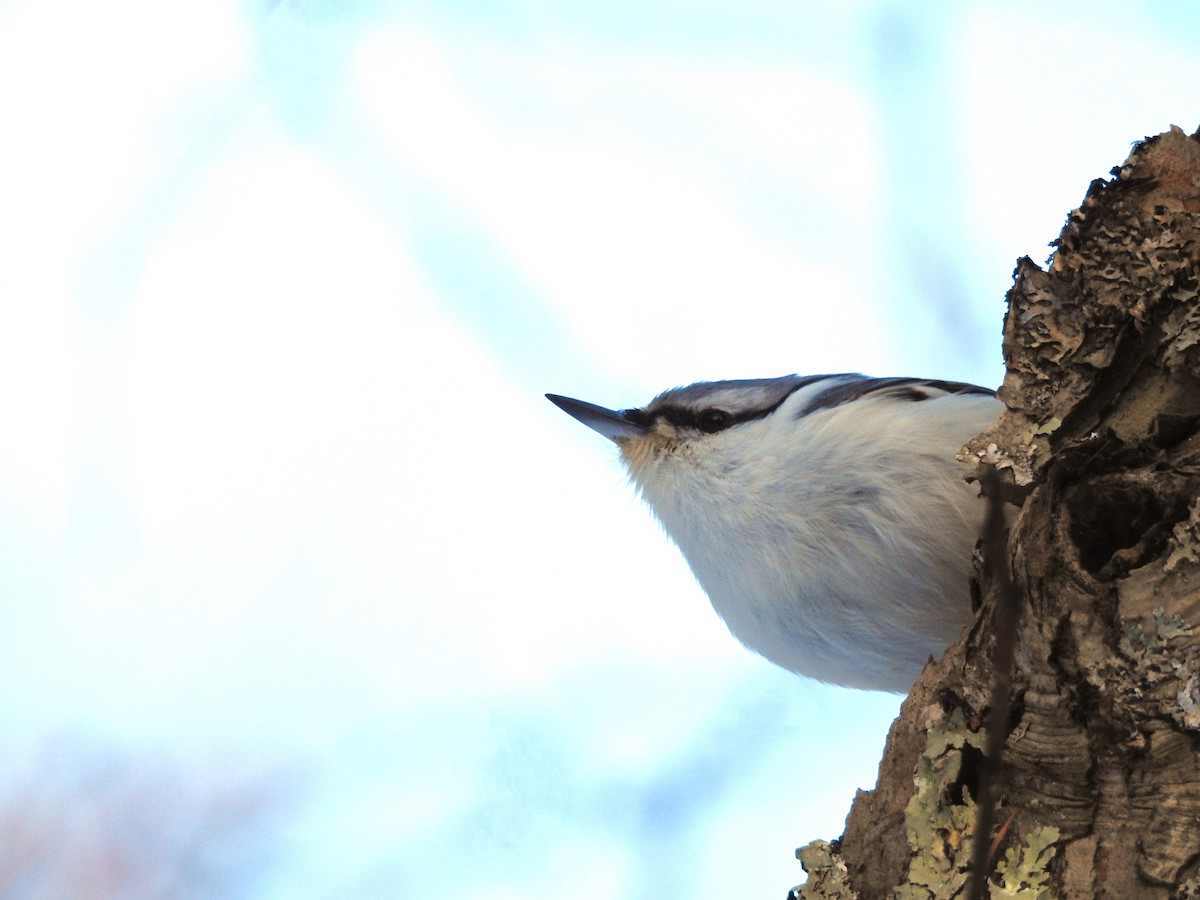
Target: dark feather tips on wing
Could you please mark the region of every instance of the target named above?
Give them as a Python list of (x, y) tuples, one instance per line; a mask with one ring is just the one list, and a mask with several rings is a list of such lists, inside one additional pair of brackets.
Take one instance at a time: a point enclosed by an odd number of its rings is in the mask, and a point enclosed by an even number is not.
[(874, 395), (896, 400), (916, 402), (950, 394), (995, 395), (993, 390), (966, 383), (933, 379), (925, 379), (906, 377), (874, 378), (858, 375), (830, 376), (831, 386), (816, 395), (796, 414), (798, 418), (823, 409), (830, 409), (864, 397)]
[(799, 418), (822, 409), (830, 409), (867, 396), (876, 396), (893, 400), (915, 402), (949, 394), (973, 394), (992, 395), (994, 391), (966, 383), (906, 377), (874, 378), (852, 373), (803, 376), (791, 375), (774, 378), (702, 382), (665, 391), (644, 408), (624, 410), (622, 414), (633, 423), (646, 427), (661, 418), (677, 426), (700, 427), (702, 417), (715, 409), (725, 412), (722, 428), (769, 416), (794, 394), (802, 390), (811, 395), (794, 415)]
[(668, 390), (658, 396), (644, 409), (623, 411), (627, 418), (639, 424), (649, 425), (655, 419), (662, 418), (677, 426), (700, 427), (700, 420), (707, 413), (718, 409), (726, 414), (721, 429), (744, 422), (765, 417), (779, 407), (796, 390), (822, 380), (828, 376), (802, 376), (788, 375), (775, 378), (770, 378), (701, 382)]

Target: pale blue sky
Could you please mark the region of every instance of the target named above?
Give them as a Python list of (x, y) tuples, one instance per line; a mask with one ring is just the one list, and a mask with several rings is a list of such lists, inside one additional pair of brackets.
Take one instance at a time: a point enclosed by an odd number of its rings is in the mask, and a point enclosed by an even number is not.
[[(1193, 3), (809, 3), (153, 3), (13, 3), (0, 14), (0, 413), (0, 672), (7, 794), (50, 783), (73, 811), (101, 803), (74, 779), (102, 758), (131, 787), (106, 809), (131, 845), (221, 793), (264, 788), (268, 811), (237, 845), (206, 850), (201, 896), (284, 898), (777, 898), (803, 877), (793, 847), (839, 833), (855, 788), (869, 788), (897, 698), (823, 687), (776, 670), (737, 646), (624, 480), (610, 446), (543, 401), (548, 390), (623, 408), (695, 379), (851, 370), (999, 383), (1002, 300), (1020, 254), (1042, 261), (1066, 214), (1141, 135), (1200, 124), (1200, 18)], [(84, 815), (59, 841), (70, 852), (116, 840)], [(4, 847), (0, 857), (44, 876), (57, 864)], [(29, 897), (63, 896), (63, 882), (32, 880)]]

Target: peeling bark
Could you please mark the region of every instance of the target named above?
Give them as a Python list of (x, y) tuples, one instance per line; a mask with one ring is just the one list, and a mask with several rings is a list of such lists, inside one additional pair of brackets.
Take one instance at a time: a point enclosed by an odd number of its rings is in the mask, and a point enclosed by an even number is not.
[[(1003, 333), (1007, 376), (999, 394), (1009, 408), (994, 427), (967, 446), (972, 458), (1002, 470), (1005, 498), (1020, 506), (1011, 523), (1008, 564), (1023, 604), (1013, 676), (1013, 703), (1001, 772), (999, 822), (1012, 819), (1002, 846), (1019, 851), (1029, 835), (1056, 835), (1053, 850), (1026, 855), (1050, 874), (1045, 887), (1035, 878), (1005, 897), (1162, 898), (1200, 896), (1200, 295), (1200, 137), (1173, 130), (1138, 144), (1112, 179), (1093, 182), (1081, 207), (1070, 215), (1045, 272), (1026, 257), (1017, 266)], [(961, 871), (974, 835), (942, 826), (935, 841), (913, 839), (914, 786), (931, 751), (927, 736), (954, 720), (978, 731), (988, 710), (995, 589), (983, 568), (976, 574), (983, 606), (973, 627), (918, 679), (890, 733), (876, 790), (858, 794), (837, 852), (860, 898), (959, 896), (957, 888), (902, 888), (924, 854)], [(952, 784), (939, 784), (943, 806), (968, 805), (977, 793), (977, 742), (965, 741)]]

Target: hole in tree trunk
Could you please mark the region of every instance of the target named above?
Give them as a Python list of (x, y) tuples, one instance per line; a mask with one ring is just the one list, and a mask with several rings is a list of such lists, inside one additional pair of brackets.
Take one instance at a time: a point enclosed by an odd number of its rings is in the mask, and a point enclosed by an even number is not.
[(1141, 485), (1109, 481), (1083, 483), (1068, 495), (1069, 531), (1083, 569), (1095, 576), (1103, 577), (1115, 575), (1117, 570), (1126, 571), (1152, 557), (1154, 546), (1165, 540), (1170, 517), (1159, 497)]

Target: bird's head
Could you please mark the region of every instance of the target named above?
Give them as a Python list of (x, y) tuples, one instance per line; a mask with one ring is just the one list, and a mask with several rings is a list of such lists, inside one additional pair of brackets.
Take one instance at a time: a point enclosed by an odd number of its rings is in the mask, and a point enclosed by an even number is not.
[(586, 402), (552, 394), (545, 395), (558, 407), (584, 424), (616, 443), (635, 482), (644, 487), (647, 479), (660, 466), (673, 460), (688, 461), (703, 466), (703, 461), (710, 458), (736, 456), (736, 444), (749, 438), (749, 431), (756, 422), (760, 424), (778, 410), (797, 389), (809, 383), (810, 379), (790, 375), (777, 378), (703, 382), (664, 391), (642, 408), (613, 410)]

